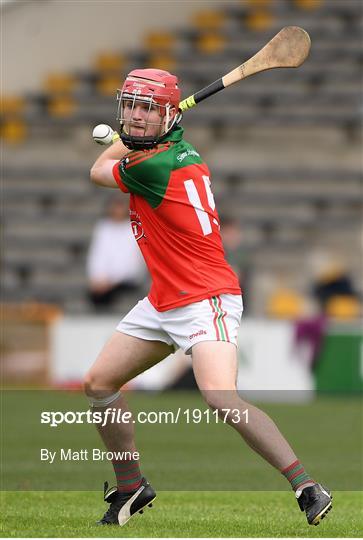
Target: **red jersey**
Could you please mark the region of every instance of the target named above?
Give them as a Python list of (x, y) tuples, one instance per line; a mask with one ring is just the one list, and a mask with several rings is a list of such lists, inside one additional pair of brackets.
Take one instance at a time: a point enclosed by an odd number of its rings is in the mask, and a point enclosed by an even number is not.
[(178, 127), (161, 143), (151, 150), (133, 151), (113, 167), (113, 174), (121, 190), (130, 194), (130, 218), (132, 229), (152, 278), (152, 284), (148, 298), (157, 311), (165, 311), (225, 293), (241, 294), (238, 278), (225, 259), (220, 233), (219, 219), (212, 194), (209, 169), (195, 149), (183, 139), (183, 129)]

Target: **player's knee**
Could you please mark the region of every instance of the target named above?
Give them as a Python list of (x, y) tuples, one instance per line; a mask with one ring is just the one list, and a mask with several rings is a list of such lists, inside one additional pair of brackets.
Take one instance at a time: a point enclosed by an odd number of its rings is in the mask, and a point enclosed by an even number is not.
[(92, 372), (88, 372), (85, 377), (83, 382), (84, 390), (85, 393), (87, 397), (94, 397), (97, 392), (97, 383), (96, 379), (93, 375)]
[(223, 398), (222, 391), (216, 390), (211, 388), (207, 388), (202, 391), (202, 394), (205, 401), (210, 408), (214, 410), (222, 408), (225, 400)]
[(203, 397), (208, 406), (213, 410), (220, 410), (228, 408), (232, 408), (236, 406), (236, 400), (238, 400), (238, 396), (236, 390), (226, 390), (210, 387), (201, 391)]
[(99, 376), (94, 371), (90, 370), (86, 375), (84, 379), (84, 388), (85, 394), (89, 397), (101, 399), (106, 397), (114, 393), (119, 389), (107, 383)]

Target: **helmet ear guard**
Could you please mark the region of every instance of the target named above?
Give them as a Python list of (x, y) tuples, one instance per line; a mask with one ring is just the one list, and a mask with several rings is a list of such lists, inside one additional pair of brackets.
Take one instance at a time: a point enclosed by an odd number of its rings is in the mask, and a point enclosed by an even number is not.
[[(164, 138), (182, 119), (182, 115), (178, 108), (180, 100), (180, 91), (177, 84), (177, 78), (166, 71), (154, 69), (144, 69), (140, 70), (134, 70), (129, 73), (121, 90), (117, 91), (117, 98), (118, 105), (116, 118), (120, 124), (120, 138), (127, 148), (134, 150), (150, 149), (160, 143)], [(128, 132), (128, 125), (136, 102), (140, 102), (148, 104), (149, 106), (145, 123), (144, 134), (149, 126), (153, 125), (160, 127), (157, 134), (150, 136), (145, 135), (141, 136), (131, 135)], [(159, 124), (148, 122), (149, 115), (153, 106), (157, 106), (161, 122)], [(131, 112), (126, 121), (124, 113), (124, 106), (127, 101), (132, 108)], [(170, 121), (170, 111), (173, 106), (177, 111), (174, 117)]]

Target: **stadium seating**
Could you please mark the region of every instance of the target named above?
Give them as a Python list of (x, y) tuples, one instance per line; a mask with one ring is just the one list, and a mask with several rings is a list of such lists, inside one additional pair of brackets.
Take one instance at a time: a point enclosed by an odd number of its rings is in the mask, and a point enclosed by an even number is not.
[(19, 144), (25, 141), (27, 134), (27, 126), (24, 120), (24, 116), (27, 105), (25, 99), (18, 96), (2, 96), (1, 101), (1, 111), (2, 121), (0, 124), (0, 132), (1, 138), (8, 143), (13, 144)]
[(304, 314), (304, 299), (293, 290), (285, 288), (280, 288), (275, 290), (268, 300), (267, 305), (267, 313), (270, 317), (282, 319), (291, 319), (295, 320), (301, 318)]
[[(212, 98), (185, 115), (184, 122), (189, 140), (195, 144), (210, 165), (214, 189), (220, 213), (231, 213), (241, 221), (254, 276), (251, 313), (263, 314), (266, 303), (259, 300), (259, 291), (263, 289), (267, 296), (273, 292), (273, 284), (265, 287), (265, 271), (277, 272), (283, 267), (299, 295), (309, 290), (310, 271), (306, 262), (310, 251), (319, 246), (331, 246), (344, 256), (361, 293), (359, 249), (361, 230), (362, 190), (360, 147), (360, 129), (362, 120), (361, 87), (362, 50), (361, 45), (362, 13), (360, 2), (349, 0), (342, 2), (280, 1), (234, 2), (216, 9), (196, 13), (191, 25), (173, 34), (159, 30), (145, 35), (144, 47), (127, 55), (114, 51), (101, 51), (89, 68), (77, 73), (50, 74), (38, 93), (22, 98), (10, 99), (4, 107), (1, 134), (5, 142), (4, 177), (4, 239), (8, 246), (4, 254), (5, 273), (3, 296), (7, 301), (55, 301), (72, 312), (88, 310), (85, 298), (85, 256), (93, 225), (101, 213), (108, 191), (92, 186), (88, 179), (89, 167), (101, 149), (91, 142), (90, 132), (96, 123), (112, 122), (116, 112), (115, 90), (128, 70), (141, 65), (173, 70), (179, 75), (184, 96), (211, 82), (252, 55), (282, 26), (298, 22), (311, 33), (313, 45), (309, 61), (298, 70), (275, 70), (245, 81)], [(12, 151), (11, 142), (19, 144), (20, 152)], [(335, 312), (349, 309), (335, 303)]]
[(327, 313), (330, 317), (341, 320), (353, 320), (361, 315), (361, 307), (359, 301), (355, 298), (348, 296), (334, 296), (329, 302), (327, 306)]

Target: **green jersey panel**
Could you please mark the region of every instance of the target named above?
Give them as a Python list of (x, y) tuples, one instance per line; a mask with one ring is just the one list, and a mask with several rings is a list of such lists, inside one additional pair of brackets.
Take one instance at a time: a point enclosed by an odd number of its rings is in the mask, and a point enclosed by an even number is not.
[(173, 171), (196, 163), (204, 163), (192, 145), (183, 140), (183, 128), (177, 127), (164, 141), (155, 148), (150, 150), (138, 152), (131, 152), (120, 162), (119, 171), (122, 181), (129, 191), (131, 193), (139, 195), (146, 199), (152, 208), (158, 207), (161, 203), (164, 197)]

